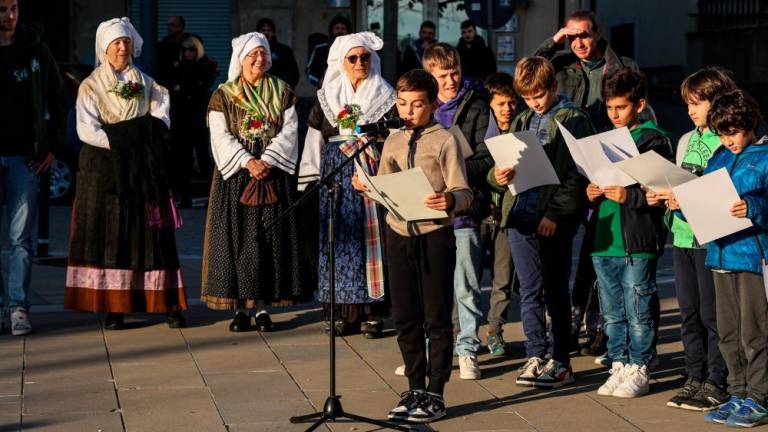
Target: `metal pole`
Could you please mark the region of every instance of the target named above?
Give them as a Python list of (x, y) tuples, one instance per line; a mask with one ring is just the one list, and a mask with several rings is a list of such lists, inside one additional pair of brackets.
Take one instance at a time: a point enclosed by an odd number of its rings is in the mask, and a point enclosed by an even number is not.
[(383, 18), (384, 24), (384, 46), (382, 54), (382, 73), (385, 79), (390, 83), (394, 83), (397, 75), (398, 51), (398, 38), (397, 34), (398, 28), (398, 0), (384, 0)]
[(140, 0), (140, 32), (144, 42), (142, 53), (142, 62), (145, 72), (150, 75), (154, 75), (156, 71), (157, 43), (158, 37), (158, 21), (157, 0)]

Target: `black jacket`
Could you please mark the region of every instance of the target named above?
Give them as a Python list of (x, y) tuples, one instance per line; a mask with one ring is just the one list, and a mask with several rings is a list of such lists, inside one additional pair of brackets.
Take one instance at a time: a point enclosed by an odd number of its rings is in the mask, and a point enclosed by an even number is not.
[(493, 73), (497, 71), (496, 57), (492, 50), (486, 46), (484, 39), (477, 35), (469, 45), (461, 38), (456, 46), (459, 53), (462, 71), (462, 75), (466, 78), (473, 78), (483, 80)]
[(472, 203), (468, 209), (458, 214), (460, 216), (470, 216), (479, 221), (490, 215), (490, 189), (486, 181), (486, 174), (493, 165), (493, 160), (484, 141), (490, 117), (489, 110), (489, 101), (486, 93), (478, 89), (470, 89), (465, 93), (464, 98), (453, 118), (453, 125), (458, 125), (474, 153), (465, 160), (467, 179), (474, 195)]
[[(638, 184), (626, 188), (627, 195), (625, 203), (620, 206), (620, 214), (623, 240), (626, 256), (636, 253), (652, 253), (660, 255), (663, 253), (667, 236), (667, 229), (664, 223), (665, 208), (660, 206), (649, 206), (644, 192)], [(652, 150), (668, 160), (674, 161), (672, 143), (670, 138), (653, 129), (645, 129), (636, 141), (637, 148), (641, 154)]]
[(299, 80), (299, 70), (292, 49), (286, 45), (275, 40), (270, 43), (270, 48), (272, 59), (272, 66), (269, 71), (269, 73), (281, 79), (291, 86), (294, 90)]
[(0, 105), (0, 129), (2, 136), (0, 147), (0, 155), (13, 156), (43, 157), (49, 152), (56, 152), (64, 140), (64, 134), (66, 127), (66, 96), (63, 82), (53, 55), (34, 30), (19, 24), (15, 34), (15, 42), (9, 46), (0, 47), (0, 94), (2, 98)]
[(320, 87), (327, 68), (327, 59), (332, 41), (331, 41), (317, 45), (313, 50), (307, 64), (306, 70), (307, 80), (313, 85), (319, 88)]

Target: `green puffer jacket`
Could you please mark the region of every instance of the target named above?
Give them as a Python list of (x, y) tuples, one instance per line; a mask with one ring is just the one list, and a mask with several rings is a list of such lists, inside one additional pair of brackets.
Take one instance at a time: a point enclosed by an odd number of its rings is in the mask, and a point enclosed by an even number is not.
[[(553, 166), (561, 184), (541, 186), (539, 200), (537, 206), (537, 220), (546, 217), (559, 225), (556, 233), (570, 235), (575, 233), (584, 216), (587, 204), (585, 189), (589, 181), (579, 173), (566, 144), (556, 125), (551, 130), (548, 142), (544, 147), (546, 153)], [(577, 138), (593, 135), (594, 129), (586, 112), (571, 105), (571, 107), (563, 107), (554, 113), (554, 119), (562, 124)], [(493, 168), (487, 173), (487, 182), (496, 190), (504, 193), (501, 212), (501, 227), (509, 227), (509, 216), (517, 200), (506, 186), (501, 186), (496, 182)], [(533, 110), (527, 109), (516, 116), (509, 129), (516, 132), (528, 129), (533, 114)]]

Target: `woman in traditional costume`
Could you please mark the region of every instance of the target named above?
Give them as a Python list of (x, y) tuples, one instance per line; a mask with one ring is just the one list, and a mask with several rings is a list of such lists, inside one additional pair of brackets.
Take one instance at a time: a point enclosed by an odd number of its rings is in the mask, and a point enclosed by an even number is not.
[(167, 177), (170, 165), (169, 114), (168, 91), (133, 65), (132, 59), (141, 53), (142, 40), (128, 18), (116, 18), (99, 24), (96, 36), (96, 68), (80, 85), (76, 104), (77, 130), (80, 139), (86, 144), (81, 151), (72, 220), (67, 273), (65, 308), (106, 313), (105, 329), (119, 329), (124, 327), (124, 314), (131, 312), (165, 312), (170, 328), (185, 326), (181, 311), (187, 308), (175, 240), (174, 230), (180, 226)]
[[(335, 246), (336, 330), (340, 335), (360, 330), (366, 337), (373, 338), (381, 335), (383, 318), (389, 314), (386, 302), (380, 215), (373, 201), (357, 193), (350, 184), (355, 166), (349, 163), (336, 178), (338, 186), (332, 209), (328, 207), (327, 190), (323, 187), (320, 198), (319, 299), (324, 305), (325, 317), (328, 322), (330, 309), (327, 231), (326, 219), (331, 210), (335, 212)], [(352, 126), (371, 123), (398, 115), (395, 108), (396, 92), (381, 76), (379, 56), (375, 52), (383, 47), (383, 41), (370, 31), (336, 37), (330, 49), (327, 70), (322, 87), (317, 93), (318, 98), (309, 115), (308, 128), (299, 175), (299, 189), (304, 190), (308, 184), (315, 182), (344, 161), (358, 148), (359, 143), (354, 140), (338, 141), (329, 139), (340, 134), (340, 125), (344, 136)], [(369, 146), (362, 155), (364, 168), (371, 174), (376, 174), (379, 157), (377, 146)]]
[(266, 307), (271, 304), (292, 303), (311, 299), (311, 288), (302, 286), (296, 217), (293, 212), (267, 232), (265, 228), (293, 202), (296, 184), (294, 176), (298, 155), (298, 119), (295, 108), (293, 90), (282, 80), (266, 73), (272, 64), (269, 42), (261, 33), (252, 32), (232, 40), (233, 51), (228, 74), (228, 81), (215, 91), (209, 104), (208, 113), (212, 151), (216, 166), (211, 187), (206, 225), (203, 265), (202, 299), (210, 309), (236, 311), (230, 326), (231, 331), (246, 331), (252, 328), (250, 312), (255, 310), (255, 326), (258, 331), (270, 331), (273, 325)]

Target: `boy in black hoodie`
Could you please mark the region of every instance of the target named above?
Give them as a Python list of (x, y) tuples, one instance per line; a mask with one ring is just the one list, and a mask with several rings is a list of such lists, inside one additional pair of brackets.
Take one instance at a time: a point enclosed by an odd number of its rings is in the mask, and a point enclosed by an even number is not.
[[(655, 276), (657, 259), (663, 253), (666, 236), (663, 220), (663, 209), (648, 204), (644, 191), (637, 185), (627, 187), (615, 186), (599, 187), (591, 182), (585, 192), (598, 213), (592, 258), (598, 280), (601, 309), (608, 342), (608, 356), (612, 361), (611, 377), (598, 390), (598, 395), (631, 398), (646, 394), (649, 390), (649, 377), (647, 365), (653, 356), (656, 333), (653, 311), (658, 298)], [(672, 159), (671, 139), (651, 121), (641, 123), (639, 116), (646, 105), (646, 79), (642, 73), (626, 68), (611, 76), (603, 85), (603, 94), (609, 118), (615, 127), (628, 127), (640, 153), (654, 151), (668, 159)]]

